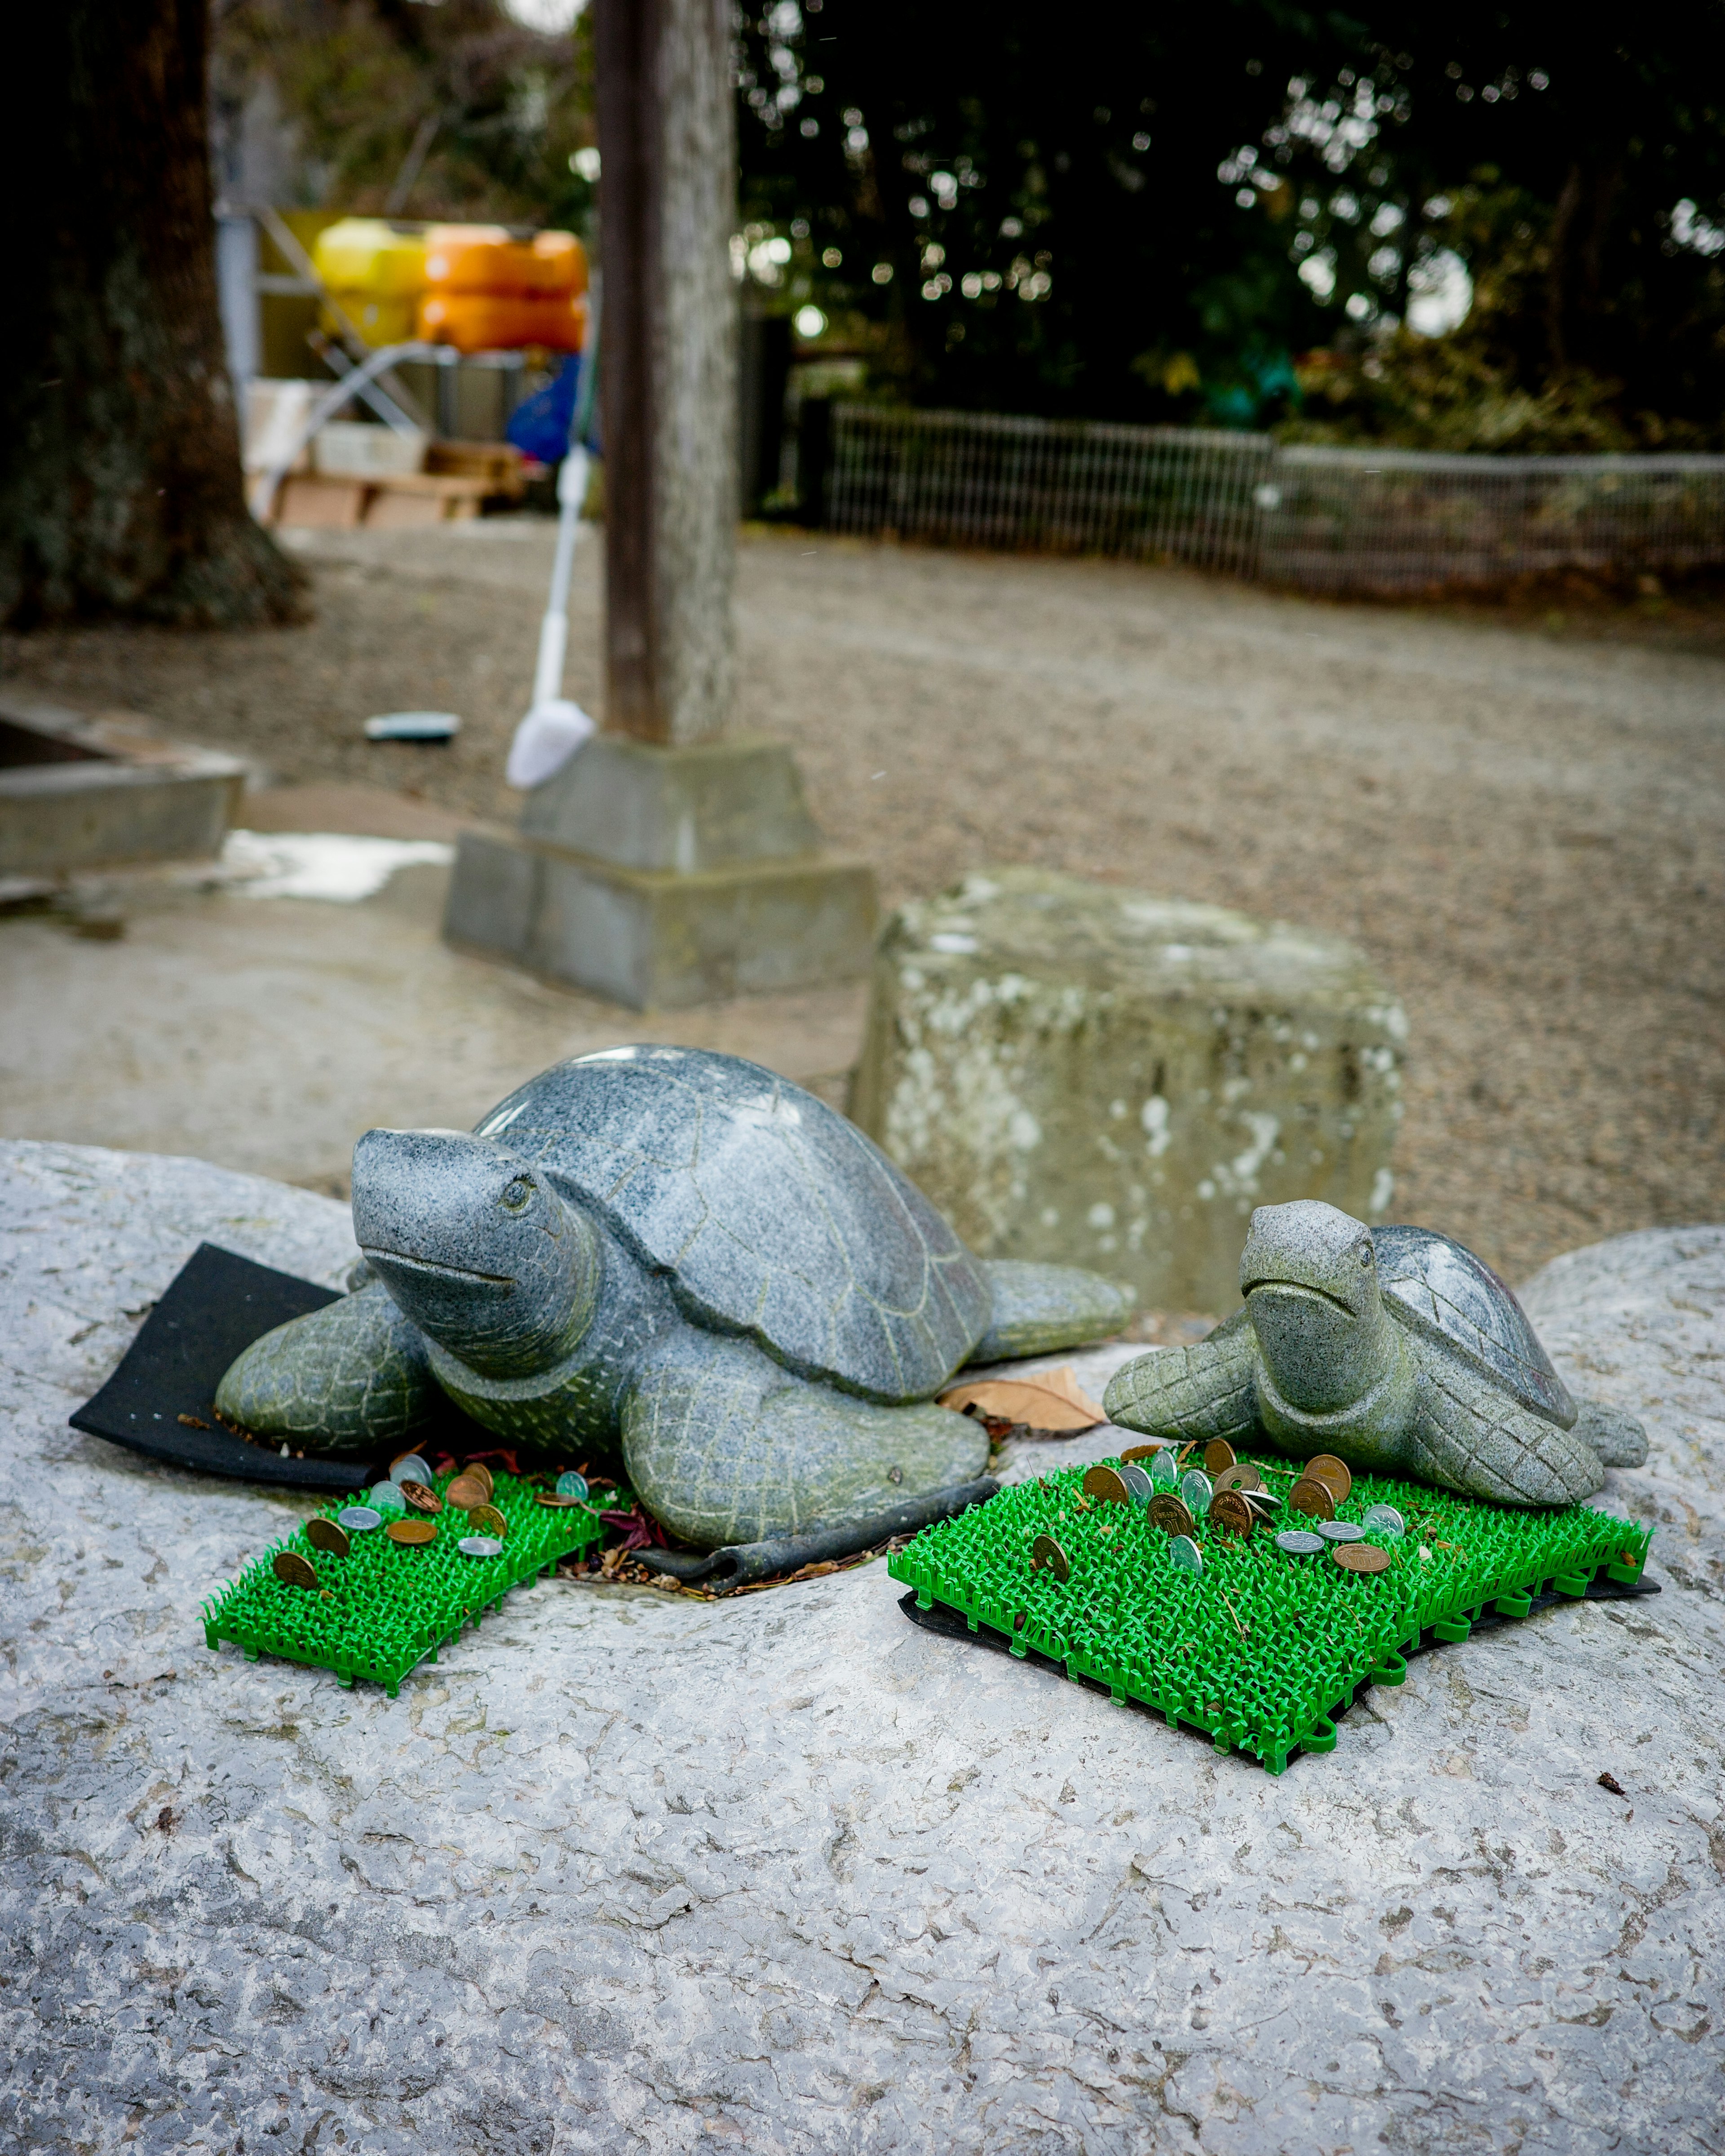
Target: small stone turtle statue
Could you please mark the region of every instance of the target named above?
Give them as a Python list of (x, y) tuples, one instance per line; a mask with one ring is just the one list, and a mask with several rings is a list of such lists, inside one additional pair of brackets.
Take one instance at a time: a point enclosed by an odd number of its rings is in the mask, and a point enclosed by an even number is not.
[(988, 1438), (978, 1422), (932, 1403), (960, 1366), (1080, 1345), (1119, 1331), (1131, 1313), (1130, 1296), (1100, 1276), (1070, 1267), (980, 1260), (868, 1137), (819, 1098), (757, 1065), (716, 1052), (644, 1045), (605, 1050), (555, 1065), (506, 1098), (474, 1132), (371, 1130), (355, 1147), (353, 1222), (364, 1261), (347, 1297), (264, 1335), (230, 1366), (216, 1395), (221, 1414), (253, 1433), (329, 1456), (371, 1457), (428, 1419), (440, 1392), (507, 1444), (620, 1455), (629, 1483), (666, 1527), (705, 1549), (852, 1524), (983, 1472)]
[(1646, 1432), (1628, 1414), (1571, 1398), (1510, 1288), (1471, 1251), (1442, 1235), (1407, 1225), (1371, 1229), (1326, 1203), (1302, 1200), (1255, 1210), (1240, 1270), (1245, 1306), (1197, 1345), (1149, 1355), (1122, 1367), (1106, 1389), (1104, 1405), (1113, 1423), (1174, 1440), (1265, 1436), (1276, 1449), (1299, 1458), (1328, 1450), (1358, 1469), (1403, 1475), (1511, 1506), (1558, 1506), (1591, 1496), (1603, 1484), (1606, 1466), (1639, 1466), (1647, 1456)]

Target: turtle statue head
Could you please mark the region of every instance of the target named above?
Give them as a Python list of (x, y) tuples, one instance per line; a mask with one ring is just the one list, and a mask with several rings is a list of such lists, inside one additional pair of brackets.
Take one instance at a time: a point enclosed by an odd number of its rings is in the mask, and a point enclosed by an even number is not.
[(600, 1281), (602, 1255), (593, 1228), (536, 1167), (495, 1142), (454, 1131), (374, 1129), (364, 1133), (354, 1150), (352, 1201), (356, 1239), (388, 1295), (423, 1333), (470, 1369), (492, 1378), (522, 1378), (549, 1368), (573, 1349), (590, 1323)]
[(1358, 1398), (1394, 1354), (1394, 1337), (1381, 1297), (1375, 1250), (1368, 1227), (1320, 1200), (1300, 1200), (1254, 1210), (1240, 1265), (1240, 1289), (1270, 1376), (1281, 1397), (1310, 1413), (1329, 1413)]

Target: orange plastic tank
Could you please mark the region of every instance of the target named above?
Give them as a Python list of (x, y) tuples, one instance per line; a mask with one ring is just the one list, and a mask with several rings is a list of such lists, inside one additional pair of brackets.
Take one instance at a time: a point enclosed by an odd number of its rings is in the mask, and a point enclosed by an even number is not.
[(585, 250), (572, 233), (542, 231), (527, 242), (514, 239), (501, 226), (445, 225), (431, 227), (425, 238), (424, 275), (426, 289), (432, 296), (460, 294), (523, 300), (567, 300), (585, 292), (588, 283)]
[(584, 294), (536, 298), (435, 290), (421, 300), (418, 316), (419, 335), (426, 341), (446, 344), (465, 354), (538, 346), (553, 351), (579, 352), (584, 345), (588, 305)]

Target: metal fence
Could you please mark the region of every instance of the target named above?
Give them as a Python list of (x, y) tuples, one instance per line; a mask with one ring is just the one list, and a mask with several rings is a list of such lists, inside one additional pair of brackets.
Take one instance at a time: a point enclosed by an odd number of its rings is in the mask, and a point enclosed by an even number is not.
[(1266, 435), (842, 405), (832, 409), (823, 519), (832, 529), (957, 545), (1168, 559), (1312, 590), (1394, 593), (1458, 587), (1498, 588), (1515, 579), (1573, 568), (1610, 574), (1670, 574), (1725, 565), (1725, 456), (1518, 457), (1276, 445)]

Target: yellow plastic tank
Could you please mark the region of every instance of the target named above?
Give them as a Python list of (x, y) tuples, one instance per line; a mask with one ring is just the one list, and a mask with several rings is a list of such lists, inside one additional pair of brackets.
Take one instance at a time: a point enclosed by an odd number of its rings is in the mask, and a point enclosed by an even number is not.
[(426, 284), (426, 243), (423, 235), (398, 232), (386, 220), (350, 216), (326, 227), (316, 240), (314, 264), (325, 284), (338, 294), (362, 295), (372, 301), (416, 300)]

